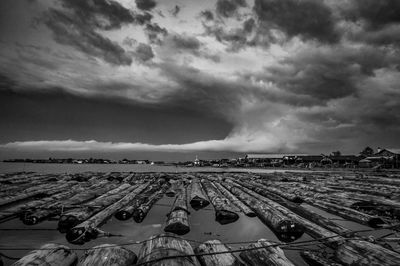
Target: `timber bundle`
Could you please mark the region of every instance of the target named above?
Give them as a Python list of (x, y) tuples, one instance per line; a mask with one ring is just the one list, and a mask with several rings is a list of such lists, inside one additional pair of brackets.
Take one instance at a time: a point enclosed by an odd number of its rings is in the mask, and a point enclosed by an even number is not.
[[(128, 246), (104, 244), (88, 249), (80, 259), (73, 249), (63, 245), (49, 243), (27, 254), (12, 265), (92, 265), (296, 265), (295, 261), (289, 260), (285, 254), (285, 247), (301, 247), (301, 257), (310, 265), (400, 265), (400, 254), (393, 243), (399, 243), (400, 219), (400, 175), (351, 172), (285, 172), (268, 174), (195, 172), (191, 173), (95, 173), (91, 172), (76, 174), (42, 174), (21, 172), (0, 175), (0, 223), (17, 218), (27, 225), (34, 225), (50, 219), (58, 221), (58, 230), (63, 233), (70, 244), (79, 245), (101, 237), (113, 236), (100, 228), (113, 217), (119, 220), (131, 220), (140, 224), (159, 200), (164, 197), (173, 197), (173, 202), (165, 214), (164, 233), (140, 241), (141, 247), (137, 255)], [(256, 217), (275, 234), (279, 242), (263, 239), (259, 239), (235, 249), (217, 239), (213, 239), (203, 242), (186, 240), (183, 236), (191, 231), (190, 213), (206, 207), (213, 209), (216, 221), (222, 225), (236, 222), (241, 216)], [(369, 227), (371, 231), (384, 228), (390, 234), (377, 239), (360, 234), (362, 230), (354, 231), (333, 219), (329, 219), (324, 213), (332, 214), (348, 221)], [(299, 240), (305, 233), (311, 238), (302, 246)], [(314, 245), (314, 249), (307, 249), (307, 244)]]

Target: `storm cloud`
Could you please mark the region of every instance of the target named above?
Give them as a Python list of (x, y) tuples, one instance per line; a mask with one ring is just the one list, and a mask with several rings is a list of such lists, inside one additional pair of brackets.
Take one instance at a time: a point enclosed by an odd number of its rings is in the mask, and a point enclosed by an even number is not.
[[(318, 153), (340, 150), (344, 153), (356, 153), (366, 146), (399, 146), (400, 122), (400, 45), (399, 1), (380, 1), (257, 0), (253, 1), (235, 0), (171, 2), (167, 1), (117, 1), (95, 0), (90, 1), (62, 0), (55, 2), (35, 1), (23, 7), (15, 1), (5, 0), (0, 3), (0, 91), (4, 99), (0, 108), (2, 113), (0, 151), (17, 152), (40, 150), (61, 152), (106, 151), (114, 152), (155, 151), (161, 152), (180, 151), (279, 152)], [(69, 116), (63, 110), (70, 110)]]

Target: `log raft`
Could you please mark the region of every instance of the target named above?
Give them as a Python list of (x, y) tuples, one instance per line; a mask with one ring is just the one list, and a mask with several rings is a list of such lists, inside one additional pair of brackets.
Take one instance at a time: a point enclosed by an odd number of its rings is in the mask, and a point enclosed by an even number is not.
[(80, 224), (67, 231), (66, 238), (70, 243), (78, 244), (82, 244), (87, 241), (93, 238), (96, 238), (99, 232), (98, 228), (108, 220), (117, 210), (126, 205), (131, 201), (141, 192), (149, 185), (149, 183), (145, 183), (138, 186), (132, 191), (121, 199), (96, 214), (92, 217)]
[(278, 204), (258, 194), (251, 190), (244, 187), (232, 186), (230, 191), (243, 201), (255, 211), (260, 220), (268, 226), (276, 235), (280, 240), (287, 242), (293, 241), (301, 237), (304, 232), (303, 226), (295, 220), (288, 216), (289, 210)]
[(93, 215), (98, 212), (102, 209), (112, 204), (120, 199), (135, 188), (128, 184), (123, 184), (118, 187), (107, 192), (101, 196), (87, 203), (82, 207), (70, 210), (64, 213), (60, 218), (58, 223), (58, 227), (60, 231), (64, 232), (89, 218)]
[[(200, 266), (200, 265), (194, 253), (192, 246), (185, 240), (172, 234), (167, 233), (151, 237), (151, 238), (143, 244), (139, 252), (137, 264), (152, 266)], [(173, 257), (178, 255), (180, 257)]]
[[(229, 253), (229, 247), (222, 243), (218, 240), (208, 240), (197, 247), (195, 250), (196, 255), (202, 266), (245, 266), (233, 253)], [(201, 254), (214, 253), (217, 252), (225, 252), (221, 254), (207, 255), (203, 255)]]
[(256, 215), (256, 213), (249, 207), (240, 200), (228, 190), (223, 186), (219, 183), (216, 182), (215, 185), (221, 192), (224, 196), (240, 209), (246, 216), (251, 217), (255, 217)]
[(301, 251), (300, 254), (302, 258), (306, 261), (309, 266), (342, 266), (342, 264), (340, 264), (328, 258), (326, 258), (326, 256), (327, 255), (312, 251)]
[(115, 213), (115, 217), (119, 220), (127, 220), (132, 217), (135, 210), (140, 207), (141, 204), (145, 203), (148, 198), (161, 189), (161, 185), (157, 183), (153, 183), (148, 187), (140, 194), (130, 203), (126, 206), (122, 208)]
[(166, 225), (164, 229), (165, 232), (169, 232), (174, 233), (178, 235), (182, 235), (187, 234), (190, 230), (188, 219), (188, 215), (189, 213), (187, 205), (187, 194), (186, 187), (182, 186), (178, 191), (178, 195), (176, 197), (171, 210), (167, 216), (167, 220)]
[(215, 210), (216, 221), (222, 224), (226, 224), (234, 222), (239, 219), (239, 215), (237, 213), (239, 210), (226, 198), (222, 196), (222, 195), (210, 181), (206, 180), (202, 180), (201, 182)]
[(67, 266), (73, 266), (77, 264), (78, 258), (76, 253), (65, 246), (57, 244), (46, 244), (42, 246), (38, 250), (34, 250), (16, 262), (11, 265), (14, 266), (21, 266), (42, 265)]
[(78, 266), (99, 266), (97, 265), (106, 266), (130, 266), (135, 264), (137, 260), (137, 257), (135, 253), (129, 250), (119, 246), (107, 244), (96, 246), (86, 251), (82, 258), (80, 260)]
[(250, 266), (295, 266), (285, 255), (283, 251), (280, 247), (274, 247), (272, 242), (268, 242), (268, 241), (264, 239), (260, 239), (255, 243), (249, 245), (250, 249), (254, 248), (253, 250), (249, 250), (241, 252), (239, 256)]
[(193, 179), (193, 180), (189, 187), (189, 191), (190, 201), (189, 199), (190, 204), (193, 209), (198, 210), (205, 207), (209, 205), (210, 203), (205, 193), (202, 188), (201, 184), (198, 179)]
[(163, 184), (165, 185), (162, 185), (161, 189), (156, 192), (152, 195), (147, 198), (146, 198), (145, 202), (140, 205), (137, 209), (135, 209), (132, 215), (135, 222), (140, 223), (142, 222), (147, 215), (150, 210), (155, 203), (162, 198), (168, 188), (168, 184)]

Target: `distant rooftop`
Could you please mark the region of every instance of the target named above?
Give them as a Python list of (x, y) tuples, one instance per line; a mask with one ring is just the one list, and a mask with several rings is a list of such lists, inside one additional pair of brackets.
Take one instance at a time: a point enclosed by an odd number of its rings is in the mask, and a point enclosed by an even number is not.
[(286, 156), (294, 157), (297, 156), (308, 156), (308, 154), (248, 154), (247, 157), (249, 159), (273, 159), (282, 158)]

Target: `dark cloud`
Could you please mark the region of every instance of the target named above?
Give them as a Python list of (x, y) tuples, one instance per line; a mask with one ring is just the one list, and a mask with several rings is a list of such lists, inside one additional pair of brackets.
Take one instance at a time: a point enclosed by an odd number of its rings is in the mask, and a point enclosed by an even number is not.
[(325, 6), (323, 1), (315, 0), (255, 0), (254, 10), (260, 22), (260, 27), (264, 27), (268, 29), (272, 28), (276, 28), (282, 31), (291, 37), (295, 36), (299, 36), (306, 39), (313, 39), (321, 41), (321, 42), (330, 43), (338, 41), (339, 37), (335, 29), (335, 22), (333, 18), (331, 10), (326, 6)]
[(259, 30), (256, 25), (254, 18), (249, 18), (242, 23), (242, 27), (234, 28), (229, 30), (222, 24), (216, 21), (214, 24), (210, 25), (203, 24), (203, 26), (206, 30), (206, 33), (213, 36), (220, 42), (228, 45), (228, 51), (234, 52), (238, 52), (240, 50), (249, 46), (254, 46), (258, 45), (263, 46), (268, 46), (271, 39), (266, 33), (260, 34)]
[[(200, 112), (193, 109), (171, 104), (158, 103), (154, 104), (143, 104), (132, 101), (123, 101), (111, 98), (91, 97), (84, 97), (67, 93), (62, 90), (54, 88), (44, 92), (28, 88), (24, 91), (14, 92), (0, 89), (0, 129), (2, 133), (0, 137), (0, 143), (18, 140), (40, 140), (44, 139), (55, 140), (73, 139), (78, 140), (119, 141), (132, 142), (141, 141), (154, 144), (175, 143), (185, 143), (207, 139), (222, 138), (230, 131), (232, 125), (222, 118), (211, 115), (207, 112)], [(186, 134), (181, 134), (183, 128)], [(113, 88), (113, 83), (108, 85)]]
[(238, 13), (237, 12), (237, 11), (239, 7), (246, 7), (247, 5), (246, 1), (244, 0), (218, 0), (216, 4), (216, 13), (224, 17), (231, 17)]
[(47, 13), (47, 16), (44, 20), (45, 24), (51, 29), (57, 42), (74, 47), (79, 50), (89, 55), (104, 59), (106, 62), (117, 65), (131, 65), (132, 60), (125, 50), (116, 43), (94, 31), (86, 26), (81, 24), (73, 17), (71, 17), (60, 11), (53, 9)]
[(205, 10), (201, 12), (200, 15), (202, 17), (206, 20), (209, 21), (214, 20), (214, 15), (212, 11), (208, 10)]
[(118, 43), (114, 42), (97, 32), (98, 29), (105, 30), (119, 29), (125, 24), (132, 23), (142, 25), (149, 22), (152, 18), (151, 14), (147, 13), (139, 14), (133, 12), (114, 1), (98, 0), (89, 1), (71, 0), (61, 0), (63, 9), (51, 9), (46, 12), (42, 20), (52, 31), (56, 41), (63, 44), (72, 46), (89, 55), (101, 58), (109, 63), (119, 65), (129, 65), (133, 62), (129, 55)]
[(148, 24), (147, 24), (144, 30), (148, 38), (151, 43), (160, 44), (162, 41), (164, 37), (168, 35), (168, 31), (165, 28), (161, 27), (156, 23), (150, 23)]
[(172, 36), (172, 40), (174, 44), (175, 47), (179, 49), (193, 50), (197, 50), (200, 48), (201, 44), (199, 40), (196, 37), (184, 35), (179, 35), (177, 34)]
[(135, 57), (144, 62), (145, 62), (153, 58), (154, 56), (153, 50), (152, 50), (151, 46), (148, 45), (143, 43), (140, 43), (137, 47), (135, 51)]
[(150, 10), (154, 8), (157, 4), (154, 0), (135, 0), (137, 8), (138, 8), (142, 10)]
[(176, 5), (175, 6), (173, 10), (171, 10), (171, 14), (175, 17), (179, 14), (181, 10), (180, 6)]
[(86, 1), (74, 0), (61, 0), (62, 4), (65, 8), (70, 10), (74, 13), (75, 19), (78, 19), (83, 22), (88, 26), (89, 23), (93, 27), (100, 28), (106, 30), (120, 28), (124, 24), (136, 22), (136, 19), (133, 13), (129, 10), (125, 8), (117, 2), (113, 1), (101, 0)]
[(400, 23), (400, 1), (394, 0), (384, 0), (380, 1), (368, 0), (354, 0), (350, 2), (351, 7), (349, 10), (345, 10), (345, 14), (352, 20), (364, 20), (369, 28), (375, 29), (383, 27), (387, 25), (396, 23)]

